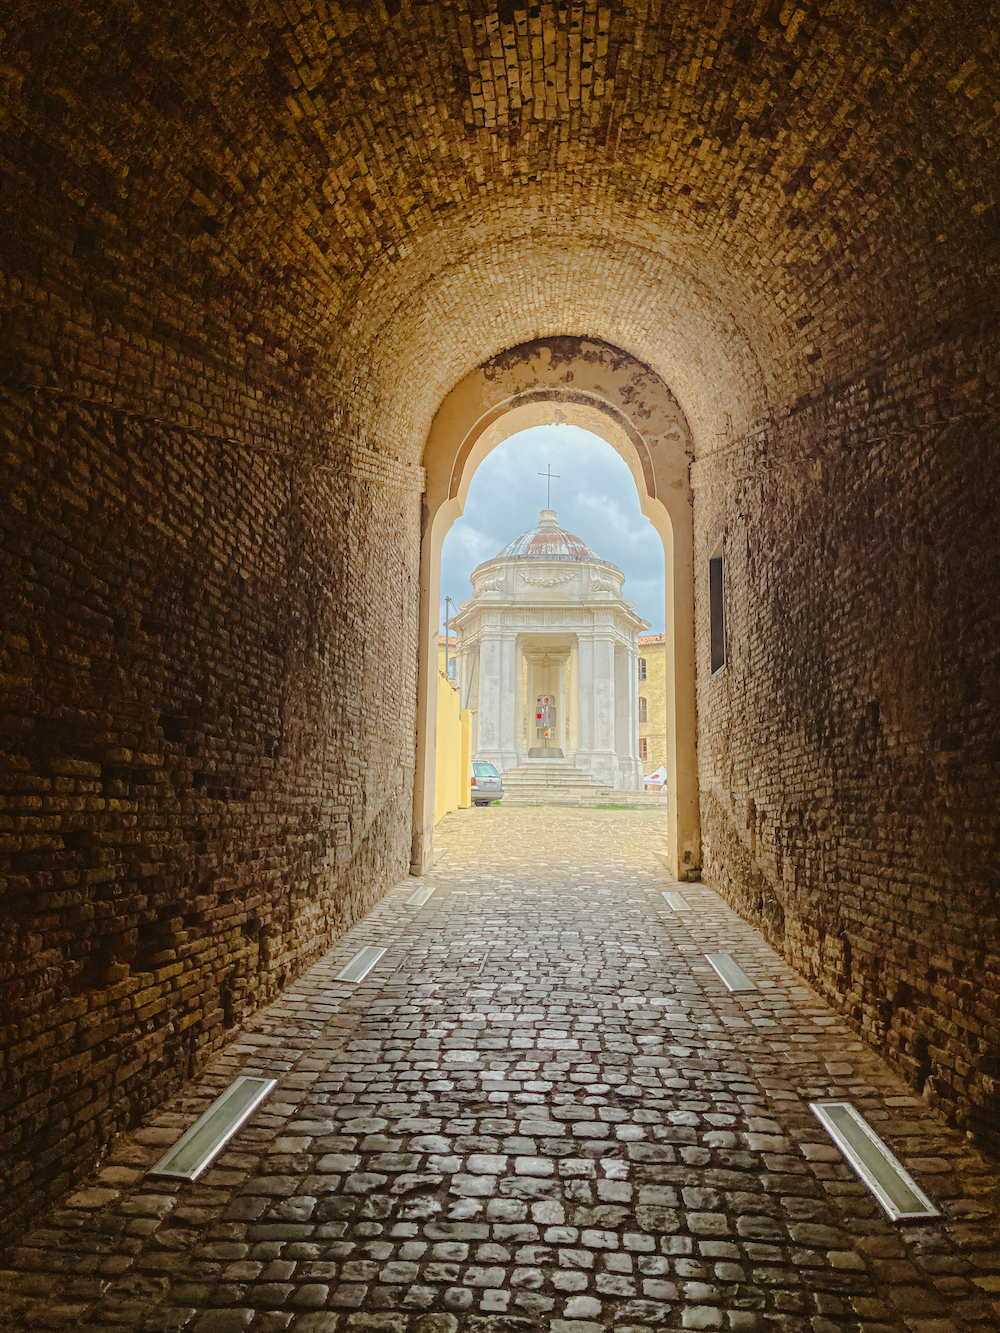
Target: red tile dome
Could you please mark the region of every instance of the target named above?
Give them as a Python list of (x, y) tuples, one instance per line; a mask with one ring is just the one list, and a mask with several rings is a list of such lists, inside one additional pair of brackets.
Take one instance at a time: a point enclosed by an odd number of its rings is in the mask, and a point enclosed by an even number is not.
[(555, 510), (546, 509), (541, 511), (539, 525), (508, 543), (499, 553), (496, 559), (572, 560), (604, 563), (591, 548), (578, 537), (557, 525)]

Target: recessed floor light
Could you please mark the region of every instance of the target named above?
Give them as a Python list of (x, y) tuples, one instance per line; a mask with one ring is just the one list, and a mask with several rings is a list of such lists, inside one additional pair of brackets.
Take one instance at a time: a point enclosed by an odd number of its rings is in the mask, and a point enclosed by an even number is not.
[(336, 977), (337, 981), (358, 982), (364, 979), (367, 975), (386, 952), (386, 947), (366, 946), (359, 951)]
[(148, 1174), (195, 1180), (276, 1086), (276, 1080), (239, 1076), (155, 1165)]
[(743, 971), (735, 962), (729, 954), (721, 953), (704, 955), (708, 962), (731, 992), (757, 990), (757, 986)]
[(939, 1212), (853, 1105), (846, 1102), (810, 1103), (810, 1108), (824, 1126), (845, 1158), (893, 1221), (938, 1216)]
[(435, 891), (435, 886), (426, 886), (418, 889), (406, 900), (407, 904), (419, 907), (425, 904)]
[(690, 904), (681, 893), (674, 891), (669, 891), (663, 890), (662, 895), (668, 904), (675, 912), (688, 911), (692, 910)]

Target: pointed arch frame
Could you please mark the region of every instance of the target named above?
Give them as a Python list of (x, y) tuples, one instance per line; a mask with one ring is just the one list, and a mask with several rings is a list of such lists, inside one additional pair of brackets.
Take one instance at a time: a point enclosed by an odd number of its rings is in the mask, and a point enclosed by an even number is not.
[(433, 865), (436, 702), (441, 553), (446, 533), (462, 513), (473, 474), (489, 452), (509, 436), (539, 424), (575, 424), (596, 434), (614, 448), (630, 468), (643, 512), (659, 534), (664, 546), (665, 590), (668, 804), (667, 846), (669, 869), (681, 881), (701, 869), (696, 737), (692, 497), (689, 472), (693, 454), (691, 433), (683, 412), (660, 376), (628, 353), (593, 339), (565, 337), (537, 340), (498, 355), (469, 374), (442, 401), (428, 434), (423, 457), (427, 480), (422, 511), (418, 692), (411, 873), (423, 874)]

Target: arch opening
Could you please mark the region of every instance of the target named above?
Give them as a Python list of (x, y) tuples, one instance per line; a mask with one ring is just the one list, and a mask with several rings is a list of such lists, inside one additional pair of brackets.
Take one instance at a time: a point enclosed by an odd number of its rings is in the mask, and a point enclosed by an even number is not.
[(434, 812), (437, 639), (441, 554), (445, 537), (464, 509), (471, 479), (486, 456), (507, 438), (535, 425), (572, 424), (592, 432), (611, 446), (626, 463), (635, 483), (641, 509), (662, 540), (664, 553), (664, 616), (666, 651), (666, 746), (668, 774), (667, 845), (671, 871), (681, 880), (701, 870), (696, 745), (692, 505), (689, 471), (693, 455), (691, 433), (684, 414), (661, 377), (626, 352), (584, 337), (563, 337), (524, 344), (489, 360), (455, 386), (440, 405), (427, 438), (423, 459), (426, 481), (421, 548), (418, 690), (411, 873), (423, 874), (433, 862)]

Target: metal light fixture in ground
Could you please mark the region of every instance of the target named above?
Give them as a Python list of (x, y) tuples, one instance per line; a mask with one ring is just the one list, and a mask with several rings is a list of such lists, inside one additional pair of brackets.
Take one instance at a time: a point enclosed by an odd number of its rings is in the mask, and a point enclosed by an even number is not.
[(407, 900), (407, 905), (419, 907), (424, 905), (435, 891), (435, 886), (424, 886), (414, 891)]
[(344, 981), (356, 983), (362, 981), (386, 952), (386, 947), (366, 946), (357, 953), (334, 979), (338, 981)]
[(195, 1180), (248, 1119), (276, 1085), (276, 1080), (240, 1075), (163, 1157), (152, 1168), (150, 1174), (190, 1180)]
[(680, 892), (663, 890), (662, 895), (673, 911), (677, 912), (688, 911), (692, 910), (691, 905)]
[(853, 1105), (846, 1102), (810, 1103), (810, 1108), (824, 1126), (842, 1154), (888, 1215), (893, 1221), (938, 1216), (939, 1212)]
[(742, 970), (728, 953), (705, 954), (706, 959), (731, 992), (754, 991), (758, 989), (756, 985)]

